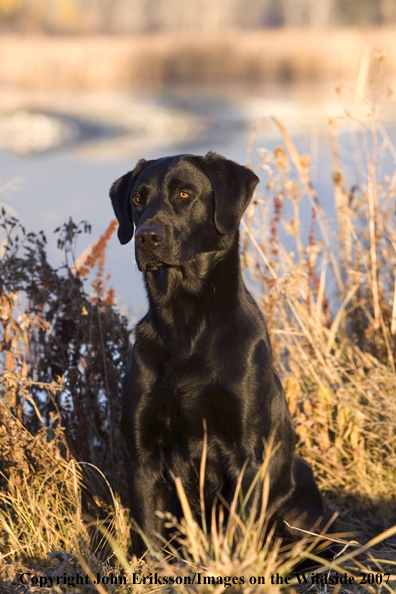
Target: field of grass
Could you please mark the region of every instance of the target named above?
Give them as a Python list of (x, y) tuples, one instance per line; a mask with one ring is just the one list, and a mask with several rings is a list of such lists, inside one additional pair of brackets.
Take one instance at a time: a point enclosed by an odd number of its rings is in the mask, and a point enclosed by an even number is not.
[[(88, 224), (76, 225), (70, 221), (58, 230), (58, 245), (65, 253), (65, 268), (55, 271), (46, 259), (46, 237), (28, 233), (4, 212), (0, 222), (3, 240), (0, 250), (0, 354), (3, 370), (0, 380), (0, 592), (55, 592), (66, 591), (110, 593), (158, 591), (177, 592), (266, 591), (271, 592), (396, 592), (396, 278), (396, 173), (381, 176), (381, 159), (386, 150), (396, 157), (396, 150), (377, 120), (377, 101), (383, 87), (375, 72), (369, 86), (369, 100), (356, 93), (366, 115), (359, 123), (350, 115), (341, 121), (329, 121), (337, 231), (327, 221), (310, 180), (309, 156), (299, 154), (283, 125), (275, 119), (282, 143), (272, 152), (256, 147), (253, 133), (247, 160), (267, 172), (267, 186), (260, 189), (241, 226), (243, 263), (255, 285), (270, 332), (275, 357), (298, 434), (298, 452), (311, 463), (329, 508), (339, 515), (338, 556), (325, 561), (317, 556), (323, 537), (307, 534), (294, 547), (283, 545), (271, 533), (261, 539), (267, 520), (264, 506), (257, 519), (231, 513), (226, 526), (212, 524), (211, 536), (193, 519), (179, 480), (177, 486), (185, 517), (177, 528), (178, 540), (157, 551), (148, 543), (150, 555), (138, 560), (130, 549), (130, 521), (126, 505), (125, 469), (127, 461), (118, 430), (120, 411), (120, 382), (130, 353), (128, 321), (114, 309), (110, 278), (106, 276), (105, 249), (115, 229), (114, 222), (96, 243), (91, 255), (78, 257), (78, 234), (89, 231)], [(357, 187), (349, 188), (337, 134), (339, 126), (349, 126), (362, 174)], [(307, 584), (301, 575), (289, 577), (302, 559), (317, 564)], [(305, 237), (300, 213), (304, 201), (309, 201), (313, 220)], [(287, 250), (280, 238), (285, 236), (295, 247)], [(342, 576), (356, 584), (335, 583)], [(264, 499), (269, 482), (263, 479)], [(366, 572), (365, 584), (357, 585)]]

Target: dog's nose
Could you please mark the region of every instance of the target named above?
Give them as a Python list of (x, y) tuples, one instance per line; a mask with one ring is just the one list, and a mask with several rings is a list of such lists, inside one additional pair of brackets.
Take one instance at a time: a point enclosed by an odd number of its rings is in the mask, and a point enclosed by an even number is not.
[(135, 235), (135, 240), (137, 244), (144, 247), (153, 248), (157, 247), (164, 239), (165, 235), (163, 230), (159, 227), (155, 225), (149, 225), (138, 228)]

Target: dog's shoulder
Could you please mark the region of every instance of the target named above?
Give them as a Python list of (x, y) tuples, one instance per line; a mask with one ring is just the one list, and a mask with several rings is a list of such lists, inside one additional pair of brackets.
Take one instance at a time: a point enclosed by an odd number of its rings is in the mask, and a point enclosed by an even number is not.
[(150, 310), (147, 313), (137, 324), (134, 331), (135, 337), (133, 349), (135, 357), (139, 362), (143, 362), (147, 360), (152, 360), (158, 358), (163, 360), (166, 355), (166, 348), (163, 340), (156, 326), (155, 321)]

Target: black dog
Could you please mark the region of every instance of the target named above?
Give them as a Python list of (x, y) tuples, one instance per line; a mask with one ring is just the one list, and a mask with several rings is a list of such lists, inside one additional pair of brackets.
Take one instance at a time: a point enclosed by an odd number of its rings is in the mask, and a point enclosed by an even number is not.
[[(309, 530), (324, 514), (324, 505), (309, 465), (294, 454), (295, 435), (282, 388), (273, 367), (271, 346), (263, 316), (244, 284), (239, 259), (239, 223), (259, 180), (251, 170), (213, 153), (203, 156), (183, 155), (139, 162), (136, 167), (113, 184), (110, 194), (119, 225), (118, 236), (122, 245), (130, 241), (135, 227), (136, 257), (139, 269), (143, 272), (149, 300), (149, 311), (137, 326), (132, 361), (124, 380), (122, 430), (132, 462), (129, 479), (131, 515), (146, 535), (158, 542), (157, 535), (165, 535), (163, 522), (155, 512), (170, 511), (178, 517), (182, 513), (171, 477), (180, 476), (194, 515), (200, 517), (199, 472), (203, 446), (204, 424), (206, 419), (208, 442), (204, 494), (208, 523), (213, 505), (219, 493), (228, 502), (232, 502), (238, 478), (244, 466), (242, 490), (245, 494), (262, 464), (264, 444), (274, 435), (276, 448), (270, 463), (269, 509), (283, 534), (287, 534), (286, 523)], [(137, 538), (135, 552), (143, 552), (142, 542)], [(258, 483), (257, 498), (262, 489)]]

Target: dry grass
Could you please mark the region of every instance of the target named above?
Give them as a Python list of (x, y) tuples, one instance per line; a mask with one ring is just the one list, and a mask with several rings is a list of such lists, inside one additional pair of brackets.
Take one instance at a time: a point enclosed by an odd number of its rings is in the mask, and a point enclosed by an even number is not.
[(110, 37), (85, 37), (2, 36), (0, 40), (0, 80), (3, 89), (67, 91), (84, 90), (88, 91), (142, 88), (162, 88), (164, 84), (186, 83), (222, 84), (228, 82), (261, 83), (271, 81), (287, 81), (354, 80), (364, 47), (368, 45), (372, 51), (388, 51), (386, 68), (391, 84), (395, 76), (396, 54), (394, 41), (395, 29), (357, 30), (353, 29), (329, 30), (279, 30), (241, 32), (227, 31), (219, 35), (160, 34)]
[[(309, 159), (299, 154), (282, 124), (275, 119), (283, 144), (271, 152), (250, 147), (249, 155), (268, 175), (268, 185), (249, 208), (243, 224), (243, 261), (255, 283), (272, 337), (274, 351), (299, 436), (298, 451), (311, 463), (329, 506), (339, 512), (340, 529), (352, 535), (340, 537), (341, 549), (336, 558), (326, 562), (317, 556), (321, 536), (307, 535), (295, 546), (285, 546), (270, 533), (261, 542), (267, 520), (265, 505), (257, 517), (236, 516), (236, 498), (227, 522), (212, 523), (210, 539), (206, 528), (194, 521), (179, 479), (175, 479), (184, 513), (175, 538), (160, 551), (149, 545), (150, 558), (137, 559), (127, 553), (130, 541), (128, 512), (122, 504), (123, 488), (122, 453), (119, 449), (118, 409), (110, 409), (109, 402), (119, 403), (117, 386), (126, 364), (118, 356), (125, 348), (125, 320), (119, 319), (106, 298), (103, 251), (112, 228), (102, 237), (92, 254), (99, 267), (94, 299), (87, 298), (77, 272), (85, 262), (73, 256), (77, 226), (65, 225), (59, 242), (67, 251), (69, 266), (64, 277), (50, 269), (43, 256), (44, 243), (36, 237), (24, 261), (14, 237), (17, 224), (3, 226), (8, 238), (8, 249), (0, 262), (2, 279), (0, 319), (3, 328), (0, 415), (0, 558), (1, 592), (59, 592), (81, 576), (101, 574), (105, 579), (95, 587), (101, 593), (159, 591), (158, 580), (168, 579), (168, 592), (220, 592), (227, 588), (254, 593), (266, 588), (269, 592), (395, 592), (396, 522), (396, 445), (395, 300), (396, 241), (395, 200), (396, 176), (377, 179), (379, 147), (396, 152), (377, 122), (377, 98), (382, 88), (376, 74), (369, 88), (371, 100), (360, 98), (368, 117), (358, 125), (352, 116), (341, 122), (330, 122), (337, 222), (337, 233), (327, 223), (309, 177)], [(272, 583), (271, 575), (285, 579), (302, 559), (316, 561), (320, 574), (357, 576), (367, 571), (382, 582), (359, 586), (300, 584), (295, 576), (287, 583)], [(346, 185), (337, 136), (338, 123), (351, 125), (352, 134), (359, 134), (365, 176), (352, 192)], [(60, 357), (59, 344), (49, 339), (68, 329), (77, 368), (66, 367), (62, 378), (56, 378), (56, 366), (45, 382), (39, 356), (46, 355), (46, 374), (53, 355)], [(20, 573), (30, 573), (46, 585), (59, 578), (60, 584), (47, 589), (19, 583)], [(311, 228), (305, 238), (300, 214), (305, 200), (312, 208)], [(71, 294), (78, 327), (64, 326), (70, 306)], [(128, 585), (111, 585), (111, 575), (124, 575)], [(366, 85), (368, 65), (362, 62), (360, 92)], [(92, 583), (77, 585), (78, 592), (92, 592)], [(263, 502), (268, 492), (268, 478), (263, 470)], [(31, 289), (29, 273), (38, 285), (38, 291)], [(384, 584), (386, 574), (393, 574), (393, 581)], [(60, 305), (49, 307), (55, 294)], [(293, 254), (283, 246), (293, 241)], [(92, 335), (95, 324), (100, 330), (94, 339)], [(96, 263), (88, 259), (86, 270)], [(17, 288), (25, 297), (19, 302)]]
[[(263, 310), (268, 320), (279, 365), (282, 369), (287, 396), (297, 427), (300, 453), (312, 463), (322, 488), (340, 511), (340, 525), (368, 536), (389, 528), (396, 515), (396, 498), (391, 486), (396, 480), (396, 388), (395, 359), (396, 347), (395, 293), (396, 247), (395, 190), (396, 174), (377, 180), (377, 172), (380, 168), (378, 154), (388, 150), (395, 156), (395, 149), (383, 128), (377, 125), (379, 107), (376, 100), (384, 95), (379, 76), (384, 56), (378, 54), (373, 71), (369, 72), (368, 57), (363, 58), (361, 70), (366, 76), (355, 96), (354, 109), (364, 106), (365, 119), (357, 121), (353, 113), (338, 121), (329, 121), (334, 173), (334, 195), (337, 219), (337, 232), (331, 229), (309, 179), (309, 157), (299, 155), (291, 139), (280, 122), (274, 119), (284, 144), (271, 153), (259, 149), (260, 160), (257, 167), (267, 170), (269, 182), (264, 196), (249, 208), (245, 225), (244, 262), (261, 289)], [(354, 189), (347, 188), (340, 158), (336, 129), (349, 125), (361, 153), (355, 155), (366, 175)], [(312, 213), (310, 230), (306, 237), (302, 237), (300, 213), (304, 200), (308, 202)], [(293, 251), (288, 251), (278, 238), (280, 231), (283, 239), (294, 244)], [(363, 94), (369, 76), (368, 100)]]

